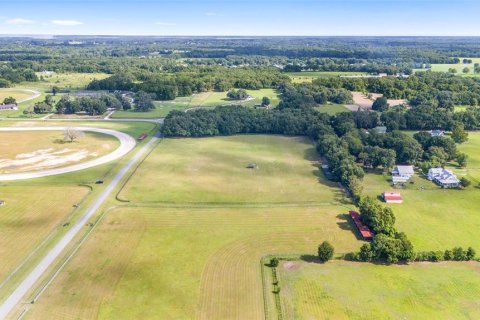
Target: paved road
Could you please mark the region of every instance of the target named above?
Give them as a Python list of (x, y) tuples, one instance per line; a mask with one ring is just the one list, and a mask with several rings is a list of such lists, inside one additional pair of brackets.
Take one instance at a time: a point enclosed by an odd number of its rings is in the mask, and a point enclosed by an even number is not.
[(19, 303), (25, 295), (37, 282), (44, 273), (60, 255), (65, 248), (80, 231), (113, 191), (117, 186), (121, 180), (138, 160), (145, 154), (152, 145), (157, 141), (158, 137), (153, 137), (149, 142), (142, 147), (111, 181), (106, 188), (98, 197), (77, 222), (59, 241), (46, 255), (32, 271), (27, 276), (19, 285), (0, 307), (0, 319), (4, 319), (15, 307)]
[[(106, 155), (87, 162), (77, 164), (60, 168), (49, 169), (24, 173), (0, 174), (0, 181), (10, 181), (15, 180), (30, 179), (73, 172), (89, 168), (110, 162), (123, 156), (129, 152), (134, 148), (136, 143), (134, 139), (127, 134), (113, 130), (107, 129), (87, 127), (72, 127), (75, 129), (81, 131), (86, 131), (100, 133), (114, 136), (120, 140), (120, 146), (113, 152)], [(0, 132), (25, 131), (63, 131), (68, 127), (58, 127), (0, 127)]]

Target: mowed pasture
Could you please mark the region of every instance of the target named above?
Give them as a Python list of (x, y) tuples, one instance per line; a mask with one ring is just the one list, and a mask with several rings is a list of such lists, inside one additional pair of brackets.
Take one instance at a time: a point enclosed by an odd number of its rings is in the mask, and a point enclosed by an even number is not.
[(27, 90), (22, 89), (10, 88), (4, 88), (0, 89), (0, 104), (3, 103), (4, 99), (9, 97), (13, 97), (14, 98), (19, 102), (21, 101), (29, 98), (34, 96), (36, 95), (32, 92)]
[[(449, 168), (456, 172), (459, 177), (465, 176), (473, 182), (471, 186), (463, 190), (453, 189), (443, 189), (418, 174), (404, 189), (400, 189), (404, 202), (400, 204), (388, 204), (393, 210), (397, 220), (396, 224), (399, 230), (405, 232), (411, 240), (417, 250), (441, 250), (450, 249), (456, 246), (473, 247), (480, 251), (480, 216), (478, 210), (480, 202), (480, 189), (476, 186), (480, 180), (480, 155), (478, 151), (480, 147), (480, 134), (472, 131), (469, 135), (469, 141), (459, 146), (459, 150), (466, 153), (469, 157), (467, 168), (462, 169), (451, 166)], [(364, 193), (373, 197), (379, 197), (381, 193), (392, 189), (389, 175), (374, 174), (370, 173), (364, 177)]]
[(56, 228), (62, 228), (62, 224), (68, 221), (68, 217), (73, 211), (73, 205), (79, 203), (88, 193), (88, 188), (71, 185), (56, 186), (52, 185), (45, 185), (41, 187), (32, 187), (24, 185), (1, 185), (0, 190), (0, 200), (5, 201), (5, 205), (0, 206), (0, 283)]
[[(314, 145), (307, 138), (264, 135), (238, 135), (240, 136), (184, 139), (164, 139), (159, 146), (143, 163), (118, 196), (122, 199), (138, 203), (193, 203), (214, 204), (281, 203), (290, 205), (328, 203), (342, 200), (344, 196), (335, 184), (327, 181), (318, 167), (318, 158)], [(247, 169), (248, 164), (255, 164), (257, 168)]]
[(0, 173), (13, 173), (60, 167), (74, 163), (77, 163), (99, 157), (114, 151), (119, 145), (119, 141), (114, 137), (107, 135), (88, 132), (84, 133), (84, 136), (72, 142), (64, 141), (63, 131), (55, 131), (33, 132), (24, 131), (22, 132), (0, 132), (0, 147), (2, 150), (0, 157)]
[(122, 208), (109, 212), (93, 235), (40, 299), (29, 312), (28, 319), (42, 319), (46, 317), (76, 319), (227, 319), (264, 319), (264, 309), (260, 262), (261, 257), (268, 254), (291, 252), (314, 254), (318, 243), (327, 240), (333, 243), (338, 251), (357, 250), (360, 245), (345, 220), (336, 217), (345, 210), (337, 206), (323, 206), (308, 208), (208, 208), (204, 209), (184, 208)]
[(148, 112), (122, 111), (115, 112), (111, 118), (159, 118), (167, 116), (170, 111), (175, 110), (184, 111), (189, 109), (202, 108), (211, 108), (222, 105), (243, 105), (249, 107), (253, 107), (257, 104), (261, 104), (261, 100), (265, 96), (270, 98), (272, 107), (278, 106), (279, 101), (278, 92), (273, 89), (262, 89), (258, 90), (247, 90), (248, 93), (253, 99), (242, 101), (231, 100), (226, 97), (227, 92), (213, 92), (213, 91), (198, 93), (188, 97), (179, 97), (172, 101), (156, 101), (155, 104), (156, 108)]
[(480, 315), (480, 264), (475, 262), (469, 263), (416, 263), (409, 265), (395, 265), (389, 266), (364, 263), (353, 263), (336, 261), (323, 264), (297, 262), (282, 262), (279, 267), (279, 282), (282, 289), (280, 294), (282, 303), (284, 319), (478, 319)]

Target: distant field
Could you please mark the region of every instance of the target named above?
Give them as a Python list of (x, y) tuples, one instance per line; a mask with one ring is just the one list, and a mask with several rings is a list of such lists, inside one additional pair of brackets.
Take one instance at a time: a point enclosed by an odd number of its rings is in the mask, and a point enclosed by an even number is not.
[(344, 106), (345, 105), (335, 104), (327, 104), (325, 105), (320, 105), (315, 109), (318, 110), (318, 111), (326, 113), (330, 115), (334, 115), (338, 113), (351, 111)]
[[(182, 203), (264, 203), (308, 203), (331, 202), (336, 196), (342, 196), (336, 185), (326, 181), (317, 166), (317, 155), (314, 147), (307, 139), (264, 135), (242, 135), (238, 136), (191, 139), (164, 139), (160, 145), (145, 161), (120, 194), (121, 198), (136, 202), (159, 203), (165, 202)], [(250, 162), (258, 165), (258, 169), (246, 169)]]
[(104, 79), (110, 76), (109, 74), (101, 73), (55, 73), (51, 75), (42, 75), (41, 73), (37, 73), (38, 77), (43, 77), (43, 80), (36, 82), (32, 82), (24, 83), (30, 86), (39, 88), (45, 90), (51, 90), (52, 86), (56, 86), (62, 89), (70, 89), (74, 90), (79, 89), (84, 89), (91, 81), (95, 79), (100, 80)]
[(285, 74), (289, 76), (292, 80), (293, 83), (298, 83), (311, 82), (315, 79), (321, 77), (328, 77), (349, 76), (366, 75), (366, 73), (356, 72), (336, 72), (320, 71), (316, 71), (314, 72), (286, 72)]
[(0, 132), (0, 149), (2, 149), (0, 156), (0, 173), (11, 173), (33, 171), (43, 169), (60, 167), (93, 159), (104, 155), (114, 151), (118, 147), (119, 142), (116, 138), (107, 135), (88, 132), (82, 137), (71, 143), (63, 141), (63, 131), (30, 132), (26, 131), (24, 132)]
[[(457, 71), (456, 75), (469, 76), (480, 76), (480, 74), (475, 74), (474, 71), (474, 64), (476, 63), (480, 63), (480, 58), (466, 58), (472, 60), (472, 64), (463, 64), (462, 62), (458, 64), (431, 64), (431, 70), (435, 72), (448, 72), (449, 69), (452, 68), (456, 69)], [(470, 72), (466, 74), (463, 73), (463, 69), (467, 66), (470, 70)], [(427, 69), (415, 69), (416, 72), (419, 72), (429, 70)], [(461, 61), (465, 58), (460, 58)]]
[(480, 318), (480, 263), (417, 263), (407, 266), (399, 265), (387, 266), (363, 263), (335, 262), (323, 264), (297, 262), (291, 263), (283, 262), (278, 269), (280, 274), (281, 295), (285, 319), (476, 319)]
[[(25, 99), (27, 99), (36, 95), (32, 92), (26, 90), (13, 88), (1, 88), (0, 91), (0, 104), (3, 103), (4, 99), (8, 97), (12, 97), (16, 99), (18, 103), (19, 102)], [(0, 111), (0, 117), (2, 112), (4, 111)]]
[(119, 111), (113, 114), (112, 118), (156, 118), (165, 117), (170, 111), (175, 110), (183, 111), (192, 108), (208, 108), (221, 105), (236, 104), (240, 104), (245, 106), (252, 107), (256, 104), (260, 104), (263, 97), (266, 96), (270, 98), (272, 107), (278, 106), (279, 100), (278, 93), (273, 89), (261, 89), (259, 90), (247, 90), (248, 94), (255, 98), (253, 100), (245, 101), (235, 101), (229, 100), (226, 96), (227, 92), (206, 92), (198, 93), (188, 97), (179, 97), (172, 101), (155, 101), (156, 109), (149, 112)]

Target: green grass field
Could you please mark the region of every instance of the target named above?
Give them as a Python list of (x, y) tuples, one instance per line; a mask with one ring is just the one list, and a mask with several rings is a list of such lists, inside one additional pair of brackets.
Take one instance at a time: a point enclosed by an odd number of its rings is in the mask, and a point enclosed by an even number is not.
[(311, 71), (309, 72), (288, 72), (284, 74), (286, 74), (290, 77), (293, 83), (308, 83), (313, 81), (314, 79), (322, 77), (330, 77), (349, 76), (366, 75), (366, 73), (356, 72), (345, 72), (315, 71)]
[[(456, 75), (465, 76), (480, 76), (480, 74), (475, 74), (474, 71), (474, 64), (476, 63), (480, 63), (480, 58), (466, 58), (472, 60), (472, 64), (465, 64), (461, 62), (458, 64), (431, 64), (431, 71), (438, 72), (449, 72), (450, 67), (451, 68), (458, 70), (457, 71)], [(463, 73), (463, 69), (467, 66), (470, 70), (467, 74)], [(428, 69), (415, 69), (415, 72), (420, 72), (425, 71)], [(465, 58), (460, 58), (461, 61)]]
[(14, 88), (1, 88), (0, 91), (0, 104), (3, 103), (4, 99), (8, 97), (12, 97), (19, 101), (30, 98), (31, 97), (35, 95), (32, 92), (20, 89)]
[[(142, 203), (231, 203), (235, 204), (252, 203), (309, 203), (330, 202), (337, 197), (343, 197), (335, 184), (328, 183), (321, 174), (317, 166), (317, 155), (314, 147), (307, 139), (262, 135), (244, 135), (240, 136), (191, 139), (165, 139), (144, 163), (120, 194), (120, 198)], [(258, 169), (246, 169), (248, 163), (257, 163)]]
[[(75, 318), (124, 319), (140, 318), (183, 319), (264, 319), (264, 309), (260, 259), (265, 255), (281, 252), (314, 253), (319, 242), (327, 239), (336, 245), (337, 250), (345, 252), (358, 249), (362, 242), (357, 241), (344, 214), (350, 207), (339, 190), (326, 182), (315, 166), (314, 147), (303, 138), (258, 135), (194, 139), (165, 139), (141, 165), (120, 196), (131, 201), (127, 206), (110, 211), (92, 236), (28, 314), (27, 319), (41, 319), (47, 316)], [(244, 168), (253, 158), (260, 168), (252, 171)]]
[(285, 319), (476, 319), (480, 317), (480, 263), (416, 263), (408, 266), (402, 265), (389, 266), (360, 263), (339, 262), (335, 261), (323, 265), (303, 262), (282, 263), (278, 269), (280, 274), (281, 298)]
[(345, 105), (337, 104), (327, 104), (323, 105), (320, 105), (315, 109), (319, 111), (319, 112), (323, 112), (326, 113), (330, 115), (334, 115), (338, 113), (344, 112), (348, 112), (351, 111), (344, 106)]
[(51, 75), (42, 75), (42, 73), (37, 73), (38, 78), (42, 77), (44, 79), (37, 82), (31, 82), (19, 84), (22, 85), (33, 86), (40, 89), (44, 90), (51, 90), (54, 85), (62, 89), (79, 90), (77, 89), (83, 90), (93, 79), (100, 80), (104, 79), (110, 76), (109, 74), (101, 73), (55, 73)]
[(172, 101), (159, 101), (155, 102), (156, 107), (154, 110), (147, 112), (121, 111), (115, 112), (111, 118), (158, 118), (165, 117), (171, 110), (178, 110), (182, 111), (193, 108), (210, 108), (221, 105), (240, 104), (248, 107), (252, 107), (256, 104), (260, 104), (263, 97), (266, 96), (271, 99), (271, 106), (274, 107), (278, 105), (279, 101), (278, 93), (272, 89), (261, 89), (259, 90), (247, 90), (248, 94), (254, 98), (253, 100), (245, 101), (234, 101), (227, 99), (226, 92), (206, 92), (198, 93), (188, 97), (179, 97)]

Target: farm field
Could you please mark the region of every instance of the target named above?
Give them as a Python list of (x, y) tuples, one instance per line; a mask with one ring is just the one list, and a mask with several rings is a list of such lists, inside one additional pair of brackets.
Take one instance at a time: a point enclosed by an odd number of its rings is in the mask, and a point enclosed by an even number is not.
[[(164, 139), (160, 145), (145, 161), (119, 195), (121, 199), (144, 203), (201, 203), (205, 204), (286, 203), (290, 204), (303, 203), (330, 203), (335, 199), (344, 197), (335, 184), (330, 183), (325, 179), (317, 166), (317, 155), (314, 147), (307, 139), (279, 136), (257, 135), (242, 135), (238, 136), (191, 139)], [(259, 168), (253, 169), (245, 168), (251, 163), (255, 163)]]
[(361, 263), (353, 263), (336, 261), (323, 264), (300, 262), (282, 262), (278, 268), (280, 276), (279, 282), (282, 288), (280, 295), (284, 312), (284, 319), (475, 319), (480, 317), (480, 305), (477, 297), (480, 296), (480, 263), (416, 263), (409, 265), (394, 265), (390, 266)]
[[(119, 197), (130, 199), (130, 204), (109, 211), (91, 237), (28, 313), (26, 319), (41, 319), (47, 316), (74, 318), (124, 319), (141, 318), (182, 319), (190, 318), (209, 319), (263, 319), (265, 315), (260, 260), (264, 255), (287, 252), (314, 254), (319, 243), (324, 240), (332, 241), (338, 252), (356, 251), (363, 242), (358, 241), (344, 214), (350, 207), (339, 190), (326, 182), (313, 163), (313, 147), (306, 139), (277, 136), (235, 136), (203, 139), (164, 139), (139, 167)], [(254, 156), (259, 168), (251, 170), (245, 168), (245, 162)], [(192, 173), (198, 181), (192, 186)]]
[(321, 77), (329, 77), (350, 76), (355, 76), (366, 75), (366, 73), (356, 72), (337, 72), (331, 71), (333, 72), (327, 71), (307, 71), (305, 72), (286, 72), (285, 74), (289, 76), (293, 83), (307, 83), (311, 82), (315, 79)]
[(62, 223), (68, 221), (68, 217), (73, 211), (73, 205), (77, 203), (88, 194), (88, 188), (77, 186), (73, 184), (60, 186), (50, 185), (45, 185), (38, 187), (10, 184), (3, 184), (0, 188), (0, 200), (5, 200), (5, 205), (0, 206), (0, 254), (2, 263), (0, 265), (0, 283), (2, 283), (10, 272), (25, 259), (27, 255), (37, 247), (55, 228), (61, 228)]
[(245, 101), (236, 101), (227, 99), (226, 96), (227, 92), (206, 92), (198, 93), (188, 97), (179, 97), (172, 101), (155, 101), (156, 109), (149, 112), (118, 111), (113, 114), (112, 118), (156, 118), (165, 117), (170, 111), (175, 110), (183, 111), (192, 108), (209, 108), (221, 105), (240, 104), (245, 106), (252, 107), (256, 104), (260, 104), (263, 97), (266, 96), (271, 99), (271, 106), (273, 107), (277, 106), (279, 102), (278, 93), (272, 89), (262, 89), (258, 90), (247, 90), (248, 94), (254, 98), (253, 100)]
[(10, 88), (4, 88), (0, 89), (0, 104), (3, 103), (4, 99), (8, 97), (12, 97), (16, 99), (17, 101), (18, 102), (29, 98), (34, 96), (36, 95), (32, 92), (27, 90), (22, 89)]
[(346, 105), (336, 104), (326, 104), (324, 105), (319, 105), (316, 109), (317, 111), (329, 114), (330, 115), (334, 115), (338, 113), (351, 111), (344, 106)]
[[(476, 186), (480, 180), (480, 155), (478, 151), (480, 147), (480, 133), (469, 132), (469, 141), (459, 146), (459, 150), (468, 154), (469, 160), (466, 169), (450, 168), (460, 176), (466, 176), (473, 182), (471, 186), (464, 190), (450, 189), (442, 189), (433, 183), (419, 176), (414, 177), (413, 184), (407, 184), (406, 189), (400, 189), (404, 202), (400, 204), (389, 204), (393, 210), (397, 219), (396, 224), (399, 230), (405, 232), (417, 250), (443, 250), (457, 246), (471, 247), (477, 247), (480, 242), (480, 235), (477, 231), (480, 227), (480, 218), (478, 214), (478, 203), (480, 203), (480, 191)], [(364, 194), (376, 197), (385, 191), (391, 190), (389, 175), (374, 174), (370, 173), (364, 177)]]
[(108, 213), (98, 229), (30, 311), (26, 319), (42, 319), (47, 316), (72, 318), (127, 319), (139, 318), (160, 319), (264, 319), (261, 273), (259, 264), (262, 256), (280, 252), (314, 253), (318, 244), (324, 240), (332, 241), (339, 252), (356, 251), (361, 244), (350, 229), (347, 221), (340, 215), (346, 208), (326, 205), (306, 208), (183, 208), (122, 208)]
[(0, 132), (0, 147), (2, 151), (0, 158), (0, 173), (15, 173), (50, 168), (56, 168), (75, 163), (77, 163), (99, 157), (114, 151), (118, 147), (119, 142), (116, 138), (106, 135), (87, 132), (84, 136), (71, 143), (63, 141), (63, 131), (30, 132), (26, 131), (24, 132)]
[(44, 79), (37, 82), (28, 82), (20, 84), (25, 85), (34, 86), (45, 91), (46, 90), (51, 90), (54, 85), (62, 89), (68, 89), (73, 90), (84, 89), (93, 79), (100, 80), (104, 79), (110, 76), (109, 74), (101, 73), (56, 73), (49, 75), (45, 75), (40, 72), (36, 74), (40, 79), (41, 77)]
[[(449, 69), (452, 68), (456, 69), (457, 71), (456, 75), (465, 76), (480, 76), (480, 74), (475, 74), (474, 71), (474, 64), (476, 63), (480, 63), (480, 58), (466, 58), (472, 60), (472, 64), (465, 64), (461, 62), (457, 64), (431, 64), (431, 71), (438, 72), (449, 72)], [(471, 70), (467, 74), (463, 73), (463, 68), (467, 67)], [(429, 69), (415, 69), (415, 72), (421, 72), (426, 71)], [(465, 58), (460, 58), (461, 61)]]

